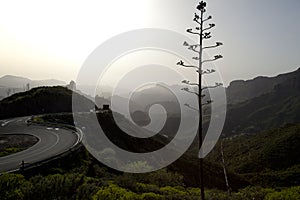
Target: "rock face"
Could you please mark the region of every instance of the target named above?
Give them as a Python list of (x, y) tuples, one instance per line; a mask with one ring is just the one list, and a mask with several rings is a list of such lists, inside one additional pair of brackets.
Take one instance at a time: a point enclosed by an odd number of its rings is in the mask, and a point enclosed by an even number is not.
[[(252, 81), (252, 92), (261, 92), (261, 95), (252, 98), (245, 101), (229, 105), (225, 125), (223, 130), (225, 135), (230, 135), (244, 133), (253, 133), (282, 126), (289, 123), (300, 123), (300, 70), (291, 73), (280, 75), (274, 78), (270, 78), (268, 82), (260, 83)], [(245, 90), (250, 86), (245, 86), (243, 91), (241, 87), (240, 92), (236, 92), (237, 98), (242, 96), (242, 94), (247, 94)], [(268, 91), (265, 89), (266, 85), (270, 88), (273, 84), (273, 88)], [(253, 87), (256, 83), (256, 88)]]
[(279, 75), (275, 77), (258, 77), (251, 80), (243, 81), (244, 80), (239, 80), (231, 82), (228, 88), (226, 88), (227, 99), (229, 104), (233, 104), (249, 100), (253, 98), (257, 97), (270, 92), (274, 89), (275, 86), (282, 83), (286, 81), (300, 76), (300, 67), (299, 69), (293, 72), (288, 73)]

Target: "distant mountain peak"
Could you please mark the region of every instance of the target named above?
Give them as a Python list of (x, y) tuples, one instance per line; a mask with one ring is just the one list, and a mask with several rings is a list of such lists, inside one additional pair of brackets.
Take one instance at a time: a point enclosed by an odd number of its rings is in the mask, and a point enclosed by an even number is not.
[(23, 88), (25, 84), (30, 84), (30, 87), (45, 86), (65, 85), (67, 84), (63, 81), (58, 80), (54, 79), (38, 80), (32, 80), (28, 78), (14, 75), (6, 75), (0, 78), (0, 85), (9, 88)]
[(0, 78), (1, 79), (24, 79), (29, 80), (31, 79), (27, 78), (15, 75), (5, 75)]

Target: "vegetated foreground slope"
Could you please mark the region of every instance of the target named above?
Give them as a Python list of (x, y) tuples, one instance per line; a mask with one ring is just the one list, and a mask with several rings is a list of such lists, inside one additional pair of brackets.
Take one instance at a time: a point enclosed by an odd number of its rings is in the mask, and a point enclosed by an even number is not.
[[(222, 140), (224, 149), (224, 153), (225, 159), (228, 169), (243, 175), (249, 181), (256, 185), (258, 184), (264, 186), (294, 186), (300, 184), (300, 124), (296, 125), (292, 125), (291, 124), (283, 127), (255, 134), (251, 135), (242, 135), (224, 139)], [(221, 159), (220, 148), (220, 142), (211, 153), (208, 158), (212, 162), (217, 162)]]
[[(119, 128), (113, 118), (112, 113), (98, 113), (97, 116), (102, 129), (105, 130), (105, 133), (109, 140), (122, 149), (127, 150), (133, 152), (150, 152), (158, 148), (162, 148), (164, 145), (168, 144), (168, 140), (164, 137), (158, 134), (154, 137), (149, 138), (145, 139), (139, 138), (134, 138), (130, 136)], [(183, 176), (183, 183), (187, 186), (199, 186), (199, 169), (197, 155), (197, 140), (195, 140), (190, 149), (176, 161), (171, 165), (166, 168), (173, 172), (175, 172)], [(226, 187), (225, 181), (222, 168), (220, 163), (212, 163), (208, 161), (204, 164), (205, 168), (205, 182), (207, 188), (214, 188), (225, 189)], [(53, 122), (70, 123), (70, 118), (72, 118), (72, 114), (56, 114), (54, 115), (47, 115), (42, 117), (42, 120)], [(242, 188), (248, 185), (248, 182), (239, 176), (232, 172), (228, 170), (228, 175), (232, 181), (232, 188), (237, 189)], [(119, 160), (111, 154), (111, 157), (107, 157), (104, 159), (113, 160), (116, 162), (123, 162), (123, 160)], [(82, 120), (88, 120), (89, 117), (82, 115)], [(121, 121), (122, 115), (115, 113), (118, 117)], [(124, 123), (130, 123), (127, 119), (123, 118)], [(86, 127), (86, 131), (90, 131), (91, 127)], [(128, 125), (129, 130), (135, 125)]]

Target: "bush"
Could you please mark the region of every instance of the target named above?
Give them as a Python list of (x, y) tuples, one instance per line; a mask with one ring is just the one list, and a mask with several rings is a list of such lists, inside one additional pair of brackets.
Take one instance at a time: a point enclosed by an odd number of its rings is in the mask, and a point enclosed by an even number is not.
[(284, 189), (281, 191), (270, 193), (268, 195), (267, 194), (265, 199), (268, 200), (293, 200), (300, 199), (300, 186), (296, 186), (298, 187), (295, 187)]
[(157, 194), (151, 192), (149, 193), (142, 193), (144, 194), (140, 195), (140, 199), (143, 200), (162, 200), (165, 198), (161, 195)]
[(164, 169), (148, 174), (148, 178), (151, 183), (160, 186), (158, 187), (173, 186), (184, 186), (183, 180), (183, 176), (177, 173), (167, 171), (166, 169)]
[(241, 190), (236, 194), (236, 198), (239, 199), (243, 200), (246, 199), (253, 200), (251, 199), (259, 200), (263, 200), (268, 193), (271, 193), (275, 191), (272, 189), (267, 189), (260, 187), (247, 187)]
[(118, 187), (117, 185), (111, 184), (107, 187), (103, 187), (93, 196), (93, 200), (117, 200), (115, 199), (122, 200), (139, 200), (139, 195), (138, 195), (135, 193), (127, 190), (123, 188)]
[(224, 192), (225, 191), (213, 190), (209, 190), (205, 192), (205, 195), (208, 200), (228, 200), (229, 198), (228, 193)]
[(1, 199), (4, 200), (20, 200), (24, 198), (24, 195), (20, 189), (22, 185), (25, 185), (26, 181), (24, 177), (24, 176), (17, 174), (5, 174), (0, 176), (0, 183)]
[(137, 183), (136, 185), (136, 189), (138, 193), (160, 193), (160, 188), (156, 185), (151, 184)]

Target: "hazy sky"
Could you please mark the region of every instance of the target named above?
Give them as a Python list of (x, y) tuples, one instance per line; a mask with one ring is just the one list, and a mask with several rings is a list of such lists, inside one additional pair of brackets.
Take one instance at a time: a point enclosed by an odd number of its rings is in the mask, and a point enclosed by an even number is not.
[[(141, 28), (162, 28), (184, 33), (185, 29), (193, 25), (192, 19), (197, 1), (192, 0), (105, 0), (65, 1), (61, 0), (41, 1), (30, 0), (24, 1), (9, 0), (0, 2), (0, 77), (7, 74), (24, 76), (34, 79), (54, 78), (67, 81), (76, 79), (78, 71), (86, 58), (100, 44), (113, 36), (129, 30)], [(217, 26), (213, 31), (213, 40), (222, 41), (225, 45), (216, 52), (224, 54), (224, 59), (216, 63), (220, 70), (226, 84), (235, 79), (248, 79), (260, 75), (270, 76), (297, 69), (300, 65), (300, 22), (300, 0), (208, 0), (208, 13), (212, 15)]]

